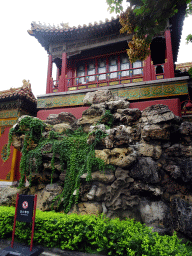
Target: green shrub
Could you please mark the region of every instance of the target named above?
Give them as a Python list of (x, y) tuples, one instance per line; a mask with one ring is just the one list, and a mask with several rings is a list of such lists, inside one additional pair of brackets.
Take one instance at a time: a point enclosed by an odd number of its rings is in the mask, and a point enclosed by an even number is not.
[[(161, 236), (144, 225), (132, 219), (129, 219), (121, 221), (118, 219), (108, 219), (102, 215), (97, 217), (92, 215), (86, 215), (80, 216), (76, 214), (67, 215), (67, 214), (52, 212), (42, 212), (37, 209), (36, 214), (34, 240), (34, 244), (40, 244), (47, 247), (56, 247), (65, 250), (72, 250), (86, 252), (101, 252), (109, 255), (113, 255), (149, 256), (188, 256), (192, 255), (192, 246), (183, 244), (177, 237), (175, 232), (173, 236)], [(15, 208), (13, 207), (4, 207), (0, 206), (0, 238), (7, 238), (11, 237)], [(15, 236), (18, 241), (30, 244), (31, 230), (31, 224), (21, 222), (17, 222)]]

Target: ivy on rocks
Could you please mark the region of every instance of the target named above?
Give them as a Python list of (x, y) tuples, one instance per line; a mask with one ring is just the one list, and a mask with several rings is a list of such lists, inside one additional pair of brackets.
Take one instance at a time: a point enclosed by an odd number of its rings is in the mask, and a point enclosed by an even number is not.
[[(19, 187), (24, 187), (25, 177), (28, 177), (31, 186), (31, 182), (32, 172), (38, 172), (43, 169), (43, 153), (47, 152), (42, 152), (46, 145), (51, 145), (50, 153), (52, 153), (51, 166), (52, 170), (51, 179), (51, 184), (53, 181), (53, 175), (55, 168), (56, 155), (59, 155), (59, 158), (61, 166), (61, 172), (63, 172), (66, 165), (67, 167), (63, 190), (53, 201), (52, 207), (57, 199), (57, 209), (64, 208), (64, 212), (68, 213), (74, 203), (78, 202), (80, 183), (80, 178), (82, 174), (87, 173), (86, 181), (91, 181), (91, 172), (96, 170), (105, 171), (106, 166), (103, 160), (95, 157), (95, 148), (98, 142), (106, 135), (100, 130), (94, 131), (95, 141), (89, 145), (87, 141), (89, 134), (85, 133), (81, 127), (74, 131), (68, 130), (64, 133), (60, 134), (48, 128), (44, 122), (37, 118), (26, 116), (19, 121), (19, 124), (10, 129), (8, 145), (9, 149), (14, 135), (19, 135), (24, 134), (23, 145), (21, 151), (22, 155), (20, 163), (20, 172), (21, 176), (19, 184)], [(49, 134), (47, 137), (42, 135), (47, 128)], [(10, 154), (10, 150), (7, 155), (7, 159)]]

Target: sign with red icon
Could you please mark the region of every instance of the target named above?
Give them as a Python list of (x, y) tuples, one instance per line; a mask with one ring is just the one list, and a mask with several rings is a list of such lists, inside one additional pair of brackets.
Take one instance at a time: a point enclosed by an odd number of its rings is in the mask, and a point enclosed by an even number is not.
[(30, 251), (32, 251), (33, 239), (35, 222), (35, 218), (37, 199), (37, 195), (21, 195), (17, 194), (16, 203), (15, 213), (13, 229), (12, 236), (12, 240), (11, 247), (13, 248), (14, 241), (14, 237), (16, 225), (16, 221), (25, 222), (32, 222), (32, 229), (31, 240)]
[(17, 209), (17, 219), (15, 220), (22, 222), (32, 222), (33, 213), (34, 203), (34, 196), (32, 195), (19, 195), (19, 197)]

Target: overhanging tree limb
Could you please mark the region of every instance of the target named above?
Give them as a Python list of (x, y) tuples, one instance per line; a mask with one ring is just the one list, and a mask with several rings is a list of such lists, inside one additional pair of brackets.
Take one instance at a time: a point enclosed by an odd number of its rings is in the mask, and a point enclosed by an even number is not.
[[(129, 44), (129, 48), (128, 53), (131, 63), (138, 59), (141, 59), (141, 52), (146, 52), (142, 54), (142, 60), (146, 58), (149, 54), (148, 49), (151, 41), (153, 37), (158, 35), (166, 29), (168, 19), (178, 12), (178, 9), (182, 6), (188, 4), (187, 11), (188, 15), (192, 13), (192, 0), (171, 0), (167, 1), (163, 0), (128, 0), (129, 7), (123, 12), (122, 9), (123, 0), (106, 0), (109, 6), (109, 10), (112, 12), (120, 13), (120, 22), (122, 26), (121, 33), (126, 33), (134, 35), (133, 40)], [(190, 36), (187, 38), (188, 42), (192, 41)]]

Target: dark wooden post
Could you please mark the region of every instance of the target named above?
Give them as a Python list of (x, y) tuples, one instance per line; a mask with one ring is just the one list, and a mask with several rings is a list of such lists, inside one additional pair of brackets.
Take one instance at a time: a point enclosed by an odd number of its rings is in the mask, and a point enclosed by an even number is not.
[(51, 93), (52, 93), (53, 89), (52, 88), (52, 55), (49, 55), (48, 63), (48, 67), (47, 80), (46, 94)]

